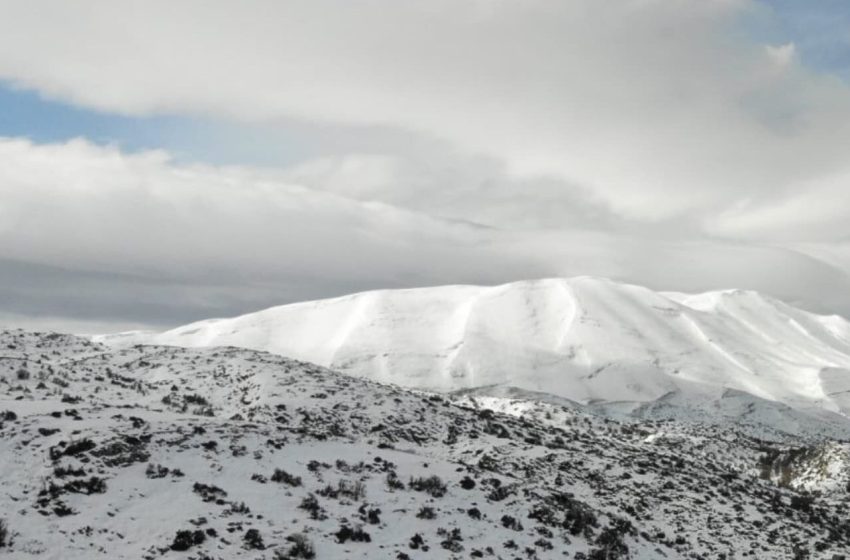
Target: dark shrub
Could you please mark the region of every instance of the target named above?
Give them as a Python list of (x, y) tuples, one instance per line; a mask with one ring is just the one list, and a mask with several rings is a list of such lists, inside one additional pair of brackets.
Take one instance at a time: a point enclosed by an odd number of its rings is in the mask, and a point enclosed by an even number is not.
[(405, 488), (405, 484), (400, 480), (395, 472), (393, 471), (387, 473), (386, 477), (386, 481), (387, 487), (391, 490), (402, 490)]
[(314, 520), (323, 520), (327, 519), (327, 515), (324, 509), (320, 505), (316, 497), (312, 494), (308, 494), (302, 501), (298, 507), (310, 513), (310, 518)]
[(463, 539), (459, 528), (454, 528), (440, 544), (445, 549), (455, 553), (461, 552), (464, 548), (461, 542)]
[(504, 515), (501, 519), (501, 523), (503, 527), (511, 529), (515, 531), (522, 531), (523, 527), (521, 523), (515, 518), (509, 515)]
[(55, 477), (63, 478), (67, 476), (71, 476), (80, 477), (86, 474), (85, 470), (82, 468), (76, 468), (65, 466), (60, 465), (60, 466), (55, 467), (53, 473)]
[(320, 496), (337, 499), (340, 495), (351, 499), (357, 501), (365, 497), (365, 485), (360, 481), (352, 482), (340, 479), (336, 487), (329, 485), (317, 491)]
[(556, 511), (548, 505), (538, 504), (532, 510), (529, 514), (529, 518), (537, 520), (541, 523), (548, 526), (556, 526), (561, 524)]
[(492, 501), (497, 502), (501, 501), (514, 494), (514, 489), (512, 486), (500, 485), (495, 488), (488, 494), (487, 498)]
[(792, 496), (790, 504), (791, 508), (801, 511), (806, 512), (810, 512), (815, 499), (812, 496), (800, 494)]
[(798, 544), (794, 546), (793, 553), (793, 560), (807, 560), (811, 557), (809, 550)]
[(343, 544), (348, 541), (359, 542), (371, 542), (371, 538), (369, 534), (363, 531), (361, 527), (354, 529), (344, 524), (335, 534), (338, 543)]
[(307, 537), (299, 533), (287, 536), (286, 540), (293, 544), (284, 552), (280, 550), (275, 552), (275, 560), (296, 559), (303, 559), (310, 560), (316, 557), (314, 547)]
[(259, 550), (265, 550), (265, 545), (262, 536), (258, 530), (254, 528), (247, 530), (243, 538), (246, 548), (250, 549)]
[(76, 514), (76, 512), (66, 504), (63, 502), (59, 501), (53, 510), (54, 514), (59, 517), (63, 517)]
[(469, 476), (465, 476), (460, 482), (460, 486), (465, 490), (470, 490), (475, 488), (476, 482), (471, 478)]
[(224, 505), (225, 501), (222, 499), (227, 496), (227, 492), (222, 489), (215, 486), (196, 482), (193, 486), (193, 492), (194, 492), (200, 495), (204, 502), (213, 502), (219, 505)]
[(375, 525), (380, 524), (380, 516), (381, 510), (377, 508), (370, 509), (366, 507), (366, 504), (362, 504), (358, 510), (362, 520), (370, 524)]
[(203, 531), (199, 530), (192, 531), (188, 530), (179, 530), (176, 535), (173, 542), (170, 547), (173, 551), (183, 551), (187, 550), (193, 546), (201, 544), (205, 541), (206, 537)]
[(545, 539), (542, 538), (537, 540), (534, 544), (538, 547), (544, 550), (553, 550), (554, 547), (551, 542)]
[(232, 502), (229, 509), (230, 513), (246, 515), (249, 515), (251, 512), (250, 508), (243, 502)]
[(417, 518), (421, 519), (432, 520), (436, 518), (436, 514), (434, 508), (427, 506), (423, 506), (419, 511), (416, 516)]
[(445, 483), (436, 474), (426, 478), (411, 478), (408, 486), (414, 490), (425, 492), (433, 497), (438, 498), (442, 497), (446, 494), (447, 488)]
[(589, 553), (589, 560), (614, 560), (627, 558), (629, 553), (628, 547), (623, 540), (624, 534), (620, 529), (613, 527), (606, 527), (600, 533), (595, 542), (596, 547)]
[(196, 405), (201, 405), (201, 406), (209, 404), (207, 400), (202, 396), (195, 394), (190, 394), (183, 399), (188, 403)]
[(106, 492), (106, 484), (105, 480), (99, 477), (93, 476), (86, 480), (73, 480), (65, 484), (64, 489), (66, 492), (85, 494), (89, 495), (94, 494), (101, 494)]
[(295, 487), (301, 486), (302, 482), (301, 478), (290, 474), (282, 469), (276, 469), (270, 479), (274, 482), (286, 484), (290, 486)]
[(86, 438), (78, 441), (72, 442), (63, 449), (62, 450), (61, 445), (55, 446), (50, 448), (49, 452), (51, 460), (56, 460), (63, 456), (78, 456), (95, 448), (96, 444), (89, 439)]
[(156, 479), (166, 477), (169, 473), (169, 468), (156, 464), (149, 463), (146, 469), (146, 474), (147, 478), (152, 479)]

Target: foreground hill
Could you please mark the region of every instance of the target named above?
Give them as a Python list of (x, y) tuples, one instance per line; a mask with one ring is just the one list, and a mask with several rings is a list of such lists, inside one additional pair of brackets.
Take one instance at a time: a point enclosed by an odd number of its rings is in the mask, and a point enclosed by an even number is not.
[(114, 345), (141, 343), (195, 347), (228, 345), (266, 351), (316, 363), (345, 373), (414, 388), (437, 391), (505, 387), (550, 394), (615, 413), (676, 417), (731, 417), (793, 433), (826, 433), (850, 438), (845, 414), (850, 413), (850, 323), (837, 316), (817, 316), (755, 292), (725, 291), (694, 295), (663, 293), (603, 279), (583, 277), (520, 282), (493, 287), (459, 286), (369, 292), (333, 299), (286, 305), (234, 318), (202, 321), (161, 333), (129, 333), (96, 338)]
[(71, 336), (0, 331), (0, 555), (23, 559), (288, 558), (526, 558), (652, 559), (707, 558), (831, 558), (850, 549), (847, 496), (847, 446), (835, 443), (796, 447), (749, 437), (731, 428), (653, 421), (619, 422), (590, 415), (567, 406), (469, 394), (448, 399), (342, 375), (318, 366), (260, 352), (234, 348), (194, 349), (142, 346), (114, 349)]

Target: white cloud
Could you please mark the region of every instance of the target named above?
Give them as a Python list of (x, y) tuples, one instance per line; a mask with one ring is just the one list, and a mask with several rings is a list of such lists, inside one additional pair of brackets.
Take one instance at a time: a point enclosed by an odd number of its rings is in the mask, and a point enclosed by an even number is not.
[[(844, 148), (850, 141), (850, 95), (845, 85), (794, 64), (794, 45), (770, 47), (750, 41), (739, 31), (741, 18), (758, 17), (759, 5), (753, 1), (578, 0), (570, 2), (441, 0), (348, 2), (343, 0), (149, 1), (132, 5), (104, 0), (33, 1), (4, 3), (0, 31), (0, 76), (49, 96), (108, 111), (141, 114), (180, 112), (261, 122), (290, 117), (311, 121), (396, 127), (442, 138), (464, 151), (492, 158), (515, 178), (513, 197), (521, 196), (523, 182), (540, 175), (557, 178), (565, 186), (561, 208), (569, 208), (577, 185), (605, 207), (631, 220), (653, 221), (683, 218), (724, 234), (718, 215), (744, 200), (794, 200), (818, 174), (847, 171)], [(539, 213), (552, 212), (553, 196), (543, 196)], [(479, 200), (487, 201), (489, 185), (478, 185)], [(346, 187), (360, 197), (370, 185)], [(837, 226), (836, 237), (847, 234), (845, 226)]]
[(791, 64), (795, 61), (797, 54), (795, 43), (785, 43), (787, 44), (777, 46), (767, 45), (765, 48), (768, 55), (779, 68), (784, 68)]
[(128, 153), (80, 140), (51, 145), (36, 145), (24, 140), (0, 139), (0, 305), (5, 317), (27, 315), (37, 324), (54, 325), (65, 316), (71, 329), (87, 325), (172, 324), (213, 315), (228, 315), (290, 301), (340, 294), (370, 288), (462, 283), (497, 283), (520, 278), (593, 274), (645, 284), (660, 289), (699, 290), (721, 287), (756, 288), (819, 309), (850, 310), (850, 262), (815, 246), (797, 249), (682, 239), (675, 240), (578, 228), (500, 230), (440, 219), (384, 203), (362, 201), (282, 181), (285, 172), (249, 168), (177, 165), (163, 152)]
[[(312, 159), (281, 169), (176, 164), (166, 152), (127, 153), (82, 141), (45, 146), (8, 138), (0, 143), (0, 263), (25, 263), (19, 274), (0, 277), (0, 288), (35, 307), (55, 294), (82, 294), (64, 313), (79, 316), (87, 302), (100, 302), (89, 320), (135, 321), (133, 314), (151, 310), (138, 321), (175, 321), (367, 288), (462, 282), (495, 282), (546, 275), (599, 274), (667, 289), (756, 288), (821, 309), (850, 310), (849, 260), (842, 241), (850, 236), (850, 210), (845, 193), (850, 170), (850, 91), (840, 80), (808, 71), (794, 44), (763, 45), (741, 33), (742, 20), (760, 17), (760, 4), (751, 0), (573, 0), (432, 0), (351, 2), (343, 0), (149, 1), (130, 4), (104, 0), (0, 0), (0, 78), (56, 99), (103, 111), (140, 115), (176, 113), (251, 124), (272, 130), (285, 121), (304, 137), (314, 131)], [(23, 314), (10, 297), (4, 309)], [(137, 303), (133, 310), (119, 303), (128, 298)]]

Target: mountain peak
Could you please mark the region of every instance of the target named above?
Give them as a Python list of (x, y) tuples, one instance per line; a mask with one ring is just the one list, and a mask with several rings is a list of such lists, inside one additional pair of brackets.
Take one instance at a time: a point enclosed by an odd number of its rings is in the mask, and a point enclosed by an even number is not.
[(722, 398), (726, 389), (740, 390), (764, 402), (777, 401), (799, 409), (812, 407), (838, 413), (850, 412), (844, 401), (836, 397), (850, 382), (821, 372), (850, 369), (850, 326), (845, 320), (818, 316), (750, 290), (726, 290), (697, 294), (665, 293), (596, 276), (518, 281), (496, 286), (461, 285), (366, 292), (337, 298), (279, 306), (234, 318), (202, 321), (160, 333), (129, 333), (96, 338), (109, 344), (149, 343), (191, 347), (232, 346), (261, 350), (320, 364), (349, 374), (419, 389), (446, 391), (501, 385), (550, 394), (582, 403), (630, 402), (648, 403), (672, 393), (695, 397), (692, 402), (709, 402)]

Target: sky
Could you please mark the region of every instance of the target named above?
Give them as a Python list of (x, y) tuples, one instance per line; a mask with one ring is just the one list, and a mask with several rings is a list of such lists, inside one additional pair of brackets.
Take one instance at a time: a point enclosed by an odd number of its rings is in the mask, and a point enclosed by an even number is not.
[(203, 318), (235, 315), (275, 305), (366, 290), (463, 283), (492, 284), (537, 277), (596, 275), (664, 290), (756, 289), (819, 313), (850, 314), (850, 5), (841, 0), (409, 0), (273, 0), (217, 1), (0, 0), (0, 325), (85, 333), (164, 328)]

